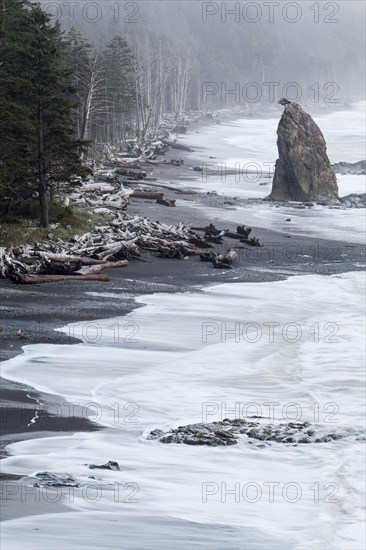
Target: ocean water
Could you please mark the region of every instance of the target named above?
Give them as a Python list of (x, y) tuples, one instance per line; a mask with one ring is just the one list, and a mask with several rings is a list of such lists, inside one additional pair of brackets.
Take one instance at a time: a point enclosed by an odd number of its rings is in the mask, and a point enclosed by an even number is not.
[[(197, 133), (190, 133), (180, 138), (195, 149), (194, 157), (202, 161), (203, 173), (197, 177), (194, 186), (211, 192), (243, 198), (263, 198), (270, 195), (273, 170), (278, 155), (276, 142), (277, 138), (276, 131), (282, 109), (279, 109), (278, 118), (260, 119), (247, 118), (211, 126)], [(292, 207), (278, 207), (269, 203), (259, 205), (250, 205), (238, 209), (239, 214), (244, 223), (255, 226), (297, 235), (303, 234), (336, 240), (346, 240), (352, 242), (363, 242), (366, 228), (364, 209), (341, 210), (318, 206), (301, 211)], [(318, 114), (311, 113), (324, 134), (330, 162), (355, 162), (364, 159), (366, 147), (365, 140), (365, 102), (360, 102), (348, 110)], [(344, 175), (337, 175), (340, 196), (366, 192), (366, 176)], [(209, 210), (211, 216), (215, 216), (215, 210)], [(290, 216), (291, 224), (284, 222)], [(222, 216), (233, 217), (230, 212)]]
[[(68, 325), (61, 330), (84, 341), (77, 345), (26, 345), (24, 353), (2, 364), (2, 376), (63, 397), (69, 404), (35, 405), (39, 415), (43, 408), (55, 415), (82, 406), (86, 416), (105, 427), (100, 431), (29, 440), (9, 445), (11, 455), (2, 461), (2, 472), (30, 476), (46, 470), (58, 475), (71, 474), (80, 484), (79, 488), (48, 489), (24, 488), (24, 499), (32, 500), (35, 494), (49, 505), (49, 513), (10, 520), (1, 526), (2, 549), (63, 549), (186, 550), (327, 549), (358, 550), (365, 547), (364, 487), (365, 434), (364, 351), (365, 329), (364, 273), (352, 272), (328, 277), (318, 275), (296, 276), (280, 282), (226, 284), (174, 294), (155, 294), (138, 297), (138, 302), (144, 305), (125, 317)], [(215, 448), (183, 445), (167, 445), (146, 438), (155, 427), (165, 431), (184, 424), (255, 415), (266, 417), (271, 422), (309, 421), (319, 433), (338, 433), (342, 438), (324, 443), (289, 445), (274, 443), (265, 446), (242, 435), (235, 446)], [(325, 224), (323, 211), (313, 210), (312, 225), (325, 226), (323, 235), (331, 238), (341, 211), (331, 209)], [(361, 237), (362, 229), (356, 214), (364, 210), (350, 210), (352, 216), (340, 231), (339, 238)], [(110, 460), (119, 462), (120, 471), (89, 469), (88, 464), (104, 464)], [(258, 226), (267, 226), (266, 213), (259, 207), (252, 209)], [(305, 211), (298, 211), (298, 231), (305, 230)], [(125, 289), (115, 290), (115, 300), (125, 300)], [(58, 512), (57, 501), (65, 504), (71, 512)], [(267, 121), (257, 121), (263, 125), (263, 141), (267, 135)], [(346, 141), (345, 130), (334, 139)], [(280, 218), (271, 225), (280, 228)]]
[[(356, 272), (329, 277), (318, 276), (294, 277), (278, 283), (227, 284), (208, 288), (204, 293), (160, 294), (138, 298), (145, 305), (128, 316), (63, 328), (84, 339), (84, 344), (73, 346), (43, 345), (26, 346), (24, 354), (4, 363), (3, 375), (65, 397), (71, 403), (86, 406), (106, 429), (102, 431), (27, 441), (9, 446), (13, 455), (3, 461), (3, 471), (27, 476), (46, 470), (60, 475), (69, 473), (90, 489), (74, 489), (72, 503), (66, 495), (63, 500), (77, 511), (72, 514), (52, 514), (8, 521), (2, 528), (3, 548), (51, 548), (62, 534), (64, 548), (119, 548), (116, 540), (124, 538), (123, 548), (281, 548), (362, 548), (364, 483), (362, 473), (365, 458), (362, 437), (364, 430), (364, 328), (363, 273)], [(340, 433), (344, 438), (332, 442), (293, 446), (274, 443), (264, 449), (242, 437), (236, 447), (216, 448), (167, 445), (145, 439), (150, 430), (157, 428), (166, 430), (186, 423), (256, 415), (268, 417), (279, 423), (292, 420), (311, 421), (322, 430)], [(119, 461), (121, 472), (88, 469), (87, 463), (103, 464), (109, 460)], [(126, 523), (135, 526), (126, 536)], [(271, 502), (269, 486), (274, 488)], [(116, 500), (116, 487), (121, 489)]]

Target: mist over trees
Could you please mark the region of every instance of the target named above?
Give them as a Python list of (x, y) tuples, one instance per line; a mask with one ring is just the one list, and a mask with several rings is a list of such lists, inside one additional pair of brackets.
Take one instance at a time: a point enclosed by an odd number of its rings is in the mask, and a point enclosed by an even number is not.
[[(74, 26), (94, 42), (116, 35), (126, 36), (130, 45), (143, 51), (144, 45), (148, 43), (150, 56), (156, 60), (159, 52), (168, 51), (175, 65), (189, 63), (189, 92), (187, 96), (187, 107), (192, 109), (227, 105), (266, 102), (271, 101), (269, 83), (279, 83), (275, 87), (276, 99), (280, 99), (284, 87), (290, 83), (296, 83), (301, 94), (301, 100), (317, 102), (337, 100), (343, 102), (349, 102), (365, 97), (365, 71), (363, 57), (365, 46), (365, 6), (363, 2), (261, 2), (206, 2), (182, 0), (144, 0), (133, 2), (91, 2), (80, 0), (71, 13), (64, 9), (57, 9), (48, 1), (50, 11), (59, 17), (64, 28)], [(204, 97), (205, 83), (217, 83), (221, 91)], [(240, 97), (228, 94), (222, 97), (221, 88), (234, 91), (236, 82), (240, 84)], [(249, 83), (257, 83), (257, 94), (254, 87), (247, 91), (244, 86)], [(296, 88), (288, 91), (296, 98)], [(326, 87), (330, 82), (335, 85)]]
[(146, 139), (155, 139), (163, 116), (169, 116), (173, 124), (190, 111), (209, 111), (234, 107), (264, 109), (284, 95), (291, 99), (331, 106), (364, 98), (365, 69), (363, 63), (365, 36), (363, 25), (365, 5), (360, 2), (301, 2), (203, 2), (183, 0), (148, 0), (133, 2), (111, 1), (43, 2), (37, 3), (27, 0), (0, 0), (0, 54), (0, 111), (1, 119), (0, 202), (2, 211), (9, 211), (10, 205), (37, 196), (41, 205), (41, 225), (48, 226), (48, 201), (58, 184), (88, 173), (85, 163), (88, 145), (113, 144), (126, 149), (127, 140), (134, 139), (137, 149), (142, 148)]

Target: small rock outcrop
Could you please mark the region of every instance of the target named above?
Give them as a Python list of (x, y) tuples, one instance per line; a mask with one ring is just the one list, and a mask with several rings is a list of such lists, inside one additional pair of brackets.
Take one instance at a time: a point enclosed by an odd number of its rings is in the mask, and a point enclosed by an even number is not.
[(225, 419), (217, 422), (192, 424), (178, 427), (167, 432), (157, 429), (153, 430), (146, 438), (150, 440), (157, 440), (166, 444), (173, 443), (203, 446), (230, 446), (238, 443), (238, 437), (247, 436), (248, 442), (259, 441), (263, 443), (268, 443), (272, 442), (293, 444), (322, 443), (339, 439), (343, 436), (335, 431), (331, 432), (317, 425), (312, 425), (308, 422), (292, 422), (276, 424), (267, 422), (263, 417), (254, 417), (250, 419)]
[(335, 172), (342, 175), (366, 175), (366, 160), (362, 160), (354, 163), (343, 162), (335, 163), (332, 166)]
[(288, 103), (285, 107), (283, 114), (279, 123), (277, 132), (278, 138), (277, 143), (279, 154), (279, 158), (276, 163), (272, 189), (270, 198), (277, 201), (306, 201), (338, 198), (338, 189), (336, 176), (327, 155), (326, 144), (322, 132), (310, 116), (297, 103)]

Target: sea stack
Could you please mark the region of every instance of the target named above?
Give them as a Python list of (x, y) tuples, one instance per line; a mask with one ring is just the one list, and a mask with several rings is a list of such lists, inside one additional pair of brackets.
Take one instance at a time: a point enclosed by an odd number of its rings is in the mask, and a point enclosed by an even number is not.
[(277, 129), (279, 158), (276, 162), (272, 191), (270, 196), (273, 200), (286, 201), (309, 201), (323, 199), (338, 199), (338, 193), (337, 178), (326, 153), (326, 142), (320, 129), (308, 113), (307, 113), (296, 103), (279, 101), (285, 108)]

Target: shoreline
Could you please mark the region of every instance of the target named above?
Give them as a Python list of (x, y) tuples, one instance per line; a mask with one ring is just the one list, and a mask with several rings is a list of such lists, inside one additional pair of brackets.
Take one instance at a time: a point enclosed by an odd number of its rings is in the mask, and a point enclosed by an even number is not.
[[(142, 305), (136, 303), (135, 297), (150, 293), (191, 291), (201, 292), (202, 288), (211, 285), (234, 282), (264, 282), (282, 280), (294, 275), (318, 274), (329, 275), (364, 269), (356, 264), (364, 258), (364, 249), (362, 244), (291, 235), (261, 228), (253, 228), (253, 235), (266, 246), (258, 250), (240, 246), (238, 260), (231, 271), (217, 270), (195, 257), (187, 261), (157, 258), (153, 253), (145, 253), (142, 261), (131, 262), (127, 269), (113, 270), (111, 281), (107, 283), (54, 283), (24, 287), (5, 281), (0, 284), (4, 295), (3, 303), (8, 320), (1, 328), (2, 350), (0, 360), (5, 361), (21, 353), (23, 345), (36, 344), (60, 344), (81, 343), (78, 339), (53, 329), (75, 322), (85, 323), (89, 321), (126, 315)], [(9, 444), (26, 439), (54, 436), (72, 432), (96, 430), (103, 428), (84, 417), (81, 410), (73, 416), (73, 422), (67, 415), (59, 417), (52, 427), (54, 417), (47, 413), (33, 423), (35, 402), (46, 404), (63, 402), (60, 396), (44, 394), (29, 386), (5, 379), (2, 388), (3, 413), (6, 419), (5, 428), (1, 436), (1, 449)], [(210, 203), (210, 198), (203, 191), (183, 198), (175, 209), (164, 207), (147, 200), (132, 200), (127, 213), (142, 215), (172, 224), (182, 221), (186, 224), (204, 226), (213, 221), (218, 224), (220, 210), (224, 209), (232, 212), (232, 222), (220, 222), (223, 227), (232, 230), (244, 220), (239, 220), (238, 211), (225, 205), (226, 195), (216, 196), (217, 219), (208, 219), (202, 207), (192, 208), (188, 202), (195, 203), (197, 197)], [(159, 175), (160, 181), (175, 179), (174, 184), (194, 182), (193, 173), (189, 179), (188, 169), (194, 165), (193, 153), (170, 150), (164, 158), (173, 158), (177, 156), (190, 157), (190, 164), (182, 167), (162, 166), (163, 176)], [(290, 243), (302, 252), (291, 256), (288, 252)], [(18, 516), (14, 505), (14, 514), (7, 510), (4, 521)], [(237, 241), (226, 239), (223, 247), (237, 246)], [(166, 198), (178, 198), (174, 191), (168, 191)], [(8, 479), (6, 474), (1, 478), (1, 484)], [(33, 513), (27, 508), (22, 515)]]

